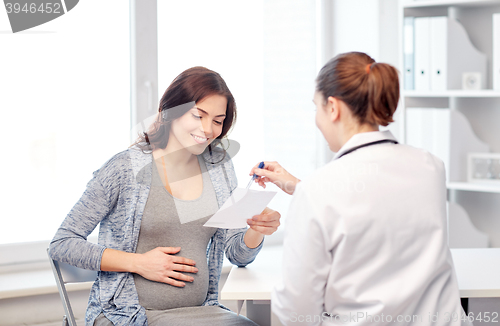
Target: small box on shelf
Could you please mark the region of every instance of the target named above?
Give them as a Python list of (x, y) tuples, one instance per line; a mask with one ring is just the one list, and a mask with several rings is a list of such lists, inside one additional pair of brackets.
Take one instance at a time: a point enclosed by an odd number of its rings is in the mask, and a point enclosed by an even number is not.
[(468, 182), (475, 183), (482, 183), (500, 186), (500, 153), (468, 153), (468, 174), (467, 178)]

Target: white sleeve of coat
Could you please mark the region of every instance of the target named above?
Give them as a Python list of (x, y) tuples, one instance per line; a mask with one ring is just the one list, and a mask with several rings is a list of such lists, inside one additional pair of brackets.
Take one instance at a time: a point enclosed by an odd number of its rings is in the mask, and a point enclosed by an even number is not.
[(285, 232), (283, 250), (283, 259), (282, 280), (274, 289), (272, 293), (272, 310), (284, 325), (320, 325), (325, 308), (324, 304), (325, 290), (332, 260), (332, 254), (328, 244), (332, 242), (327, 233), (321, 217), (316, 214), (323, 210), (319, 207), (313, 207), (309, 197), (299, 183), (294, 194), (285, 223)]

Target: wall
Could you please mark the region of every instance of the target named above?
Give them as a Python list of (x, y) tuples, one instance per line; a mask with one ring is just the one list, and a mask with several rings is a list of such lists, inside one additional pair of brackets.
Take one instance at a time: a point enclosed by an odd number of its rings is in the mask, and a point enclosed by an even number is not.
[[(25, 297), (4, 299), (0, 300), (0, 326), (28, 325), (32, 325), (44, 323), (54, 323), (61, 326), (64, 312), (60, 297), (58, 293)], [(83, 320), (88, 300), (89, 291), (77, 291), (68, 293), (70, 298), (75, 318)]]
[[(385, 62), (393, 65), (400, 71), (402, 71), (398, 52), (399, 47), (398, 18), (398, 0), (333, 0), (333, 19), (332, 23), (333, 35), (333, 55), (346, 52), (357, 51), (366, 53), (372, 57), (378, 62)], [(390, 125), (388, 129), (399, 139), (402, 132), (402, 126), (400, 122), (399, 111), (396, 111), (394, 118), (395, 122)]]

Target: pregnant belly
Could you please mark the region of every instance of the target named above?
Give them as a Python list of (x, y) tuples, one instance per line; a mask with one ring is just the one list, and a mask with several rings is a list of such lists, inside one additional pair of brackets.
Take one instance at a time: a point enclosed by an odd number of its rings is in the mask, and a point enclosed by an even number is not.
[(176, 255), (192, 259), (196, 262), (196, 267), (199, 269), (197, 273), (178, 272), (194, 278), (193, 282), (182, 281), (186, 285), (183, 287), (177, 287), (169, 284), (153, 281), (146, 279), (140, 275), (134, 273), (134, 279), (139, 299), (139, 303), (147, 309), (158, 310), (163, 310), (182, 307), (199, 306), (205, 301), (207, 295), (209, 279), (208, 267), (205, 250), (196, 250), (196, 252), (189, 252), (189, 250), (182, 250)]

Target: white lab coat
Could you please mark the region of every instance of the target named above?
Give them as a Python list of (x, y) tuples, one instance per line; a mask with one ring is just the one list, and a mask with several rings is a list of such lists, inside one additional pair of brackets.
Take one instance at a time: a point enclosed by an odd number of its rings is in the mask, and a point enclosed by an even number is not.
[(381, 132), (377, 131), (354, 135), (340, 150), (331, 161), (308, 178), (297, 185), (286, 220), (283, 259), (283, 277), (272, 293), (272, 310), (285, 325), (463, 325), (468, 323), (452, 320), (462, 317), (459, 292), (451, 254), (447, 242), (446, 193), (444, 164), (438, 158), (423, 150), (400, 144), (383, 143), (361, 148), (342, 156), (348, 150), (363, 144), (386, 139), (396, 140), (389, 131)]

